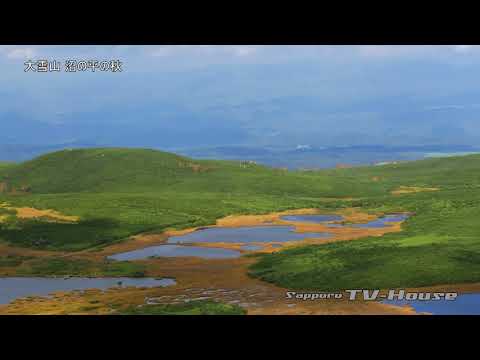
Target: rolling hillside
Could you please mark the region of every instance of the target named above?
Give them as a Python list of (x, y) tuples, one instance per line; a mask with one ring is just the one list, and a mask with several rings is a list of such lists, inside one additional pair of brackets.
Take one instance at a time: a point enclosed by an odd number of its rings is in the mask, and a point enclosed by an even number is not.
[(354, 185), (349, 179), (345, 183), (335, 182), (329, 177), (303, 173), (293, 173), (249, 163), (221, 161), (195, 161), (172, 154), (150, 150), (113, 148), (63, 151), (52, 153), (0, 171), (0, 181), (2, 188), (0, 200), (14, 207), (33, 207), (37, 209), (53, 209), (69, 216), (77, 216), (80, 220), (75, 223), (42, 222), (37, 219), (20, 219), (12, 217), (3, 222), (0, 238), (17, 245), (56, 249), (77, 250), (121, 240), (133, 234), (151, 230), (161, 230), (167, 227), (182, 227), (211, 224), (220, 217), (235, 213), (257, 213), (298, 207), (317, 206), (322, 203), (321, 197), (335, 196), (343, 191), (336, 188)]
[[(298, 248), (260, 257), (251, 270), (252, 275), (290, 288), (335, 289), (357, 286), (364, 287), (418, 286), (447, 283), (480, 281), (480, 187), (480, 155), (441, 158), (379, 166), (300, 172), (291, 172), (248, 163), (221, 161), (198, 161), (163, 152), (139, 149), (87, 149), (55, 152), (21, 164), (0, 167), (0, 182), (6, 185), (0, 194), (0, 203), (9, 205), (0, 209), (0, 241), (23, 247), (73, 251), (104, 246), (142, 232), (213, 224), (216, 219), (232, 214), (263, 213), (288, 209), (317, 207), (325, 210), (355, 206), (374, 213), (407, 211), (415, 214), (403, 226), (403, 232), (375, 238)], [(77, 221), (53, 221), (47, 218), (19, 218), (13, 210), (24, 207), (53, 210), (68, 218), (78, 217)]]
[(373, 167), (362, 167), (317, 171), (288, 171), (266, 167), (252, 163), (232, 161), (196, 160), (155, 150), (139, 149), (106, 148), (99, 149), (66, 150), (48, 154), (17, 165), (0, 163), (0, 181), (17, 190), (24, 188), (31, 194), (88, 193), (140, 193), (166, 191), (189, 192), (241, 193), (246, 194), (324, 197), (338, 197), (384, 195), (396, 186), (407, 185), (423, 186), (438, 183), (450, 186), (480, 183), (480, 175), (477, 170), (480, 163), (480, 155), (432, 159)]
[(103, 149), (66, 150), (45, 155), (13, 167), (7, 168), (0, 174), (0, 181), (19, 191), (23, 189), (30, 194), (99, 193), (142, 193), (175, 192), (179, 195), (195, 192), (200, 193), (209, 192), (227, 194), (244, 194), (310, 197), (336, 196), (347, 191), (346, 186), (358, 195), (365, 190), (357, 185), (358, 179), (354, 181), (349, 174), (339, 181), (321, 173), (301, 172), (291, 172), (281, 169), (275, 169), (247, 162), (231, 161), (195, 160), (156, 150), (107, 148)]
[(383, 236), (379, 238), (367, 238), (356, 241), (327, 244), (323, 246), (307, 246), (264, 256), (251, 268), (251, 275), (282, 286), (295, 289), (337, 290), (351, 288), (370, 288), (417, 287), (438, 284), (454, 284), (476, 282), (480, 281), (480, 168), (480, 156), (475, 155), (462, 157), (426, 160), (402, 164), (352, 169), (343, 169), (339, 172), (331, 172), (332, 176), (339, 173), (343, 176), (369, 177), (379, 184), (384, 183), (397, 191), (381, 196), (370, 196), (351, 202), (367, 210), (377, 212), (409, 211), (414, 215), (402, 225), (403, 232)]

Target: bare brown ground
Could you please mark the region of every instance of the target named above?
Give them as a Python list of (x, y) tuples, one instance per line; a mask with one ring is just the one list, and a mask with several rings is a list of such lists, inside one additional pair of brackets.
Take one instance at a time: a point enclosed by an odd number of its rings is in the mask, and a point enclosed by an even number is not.
[(56, 211), (52, 210), (40, 210), (33, 208), (25, 207), (20, 208), (14, 208), (17, 212), (17, 217), (23, 219), (38, 218), (42, 217), (49, 218), (60, 221), (69, 222), (76, 222), (80, 219), (76, 216), (70, 216), (64, 215)]
[[(39, 257), (58, 256), (64, 254), (54, 251), (37, 250), (26, 248), (14, 247), (4, 243), (0, 243), (0, 257), (15, 256), (30, 257), (34, 258)], [(17, 276), (17, 272), (18, 268), (16, 267), (2, 267), (2, 271), (0, 276)]]
[(17, 256), (41, 256), (58, 255), (63, 253), (56, 251), (37, 250), (28, 248), (15, 247), (4, 243), (0, 243), (0, 256), (14, 255)]
[(432, 187), (429, 188), (427, 187), (416, 187), (400, 186), (400, 187), (392, 191), (391, 192), (392, 195), (400, 195), (414, 193), (423, 192), (438, 191), (441, 189)]
[(0, 208), (4, 208), (8, 210), (12, 210), (16, 211), (16, 217), (21, 219), (44, 218), (49, 219), (53, 221), (70, 222), (77, 222), (80, 218), (76, 216), (70, 216), (62, 214), (54, 210), (49, 209), (41, 210), (29, 207), (10, 207), (8, 203), (0, 203)]
[(301, 315), (340, 314), (413, 314), (412, 309), (391, 306), (373, 302), (369, 303), (358, 301), (354, 302), (326, 300), (316, 301), (286, 300), (286, 294), (287, 290), (249, 277), (246, 272), (247, 267), (255, 260), (246, 258), (242, 258), (230, 260), (205, 260), (189, 258), (180, 258), (174, 259), (164, 258), (147, 261), (149, 270), (148, 276), (160, 277), (164, 276), (173, 277), (178, 281), (176, 286), (164, 288), (140, 289), (114, 289), (104, 292), (98, 291), (89, 291), (83, 294), (77, 292), (59, 293), (53, 298), (37, 298), (19, 299), (7, 306), (0, 307), (0, 314), (85, 314), (89, 313), (104, 314), (111, 313), (114, 306), (141, 305), (147, 301), (155, 303), (180, 303), (187, 299), (211, 299), (239, 305), (247, 309), (248, 313), (252, 315), (259, 314), (278, 315), (282, 314)]

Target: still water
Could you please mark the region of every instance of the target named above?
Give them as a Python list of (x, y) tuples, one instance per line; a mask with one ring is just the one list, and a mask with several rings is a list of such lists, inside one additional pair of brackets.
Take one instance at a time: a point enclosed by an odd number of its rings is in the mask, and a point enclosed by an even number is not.
[(308, 238), (325, 238), (331, 235), (327, 233), (297, 233), (294, 226), (254, 226), (252, 227), (228, 228), (204, 228), (185, 235), (171, 237), (167, 240), (168, 245), (160, 245), (118, 254), (110, 256), (109, 259), (118, 260), (135, 260), (146, 259), (152, 257), (198, 257), (206, 259), (231, 258), (239, 257), (242, 254), (238, 251), (228, 249), (218, 248), (191, 246), (185, 246), (182, 244), (201, 243), (238, 243), (245, 244), (241, 249), (253, 251), (261, 249), (261, 246), (247, 243), (259, 243), (276, 242), (299, 241)]
[(300, 222), (304, 222), (321, 223), (333, 221), (339, 221), (343, 220), (343, 217), (339, 215), (285, 215), (287, 216), (282, 216), (280, 219), (288, 221)]
[[(142, 249), (114, 255), (108, 258), (115, 260), (138, 260), (153, 257), (198, 257), (206, 259), (229, 258), (239, 257), (242, 253), (234, 250), (218, 248), (210, 248), (194, 246), (183, 246), (184, 244), (203, 243), (235, 243), (244, 244), (241, 249), (253, 251), (262, 249), (257, 243), (300, 241), (310, 238), (327, 238), (332, 235), (326, 232), (304, 233), (295, 232), (295, 226), (287, 225), (276, 226), (269, 225), (267, 226), (256, 226), (232, 228), (215, 227), (198, 229), (199, 230), (183, 235), (170, 237), (167, 241), (167, 245), (152, 246)], [(391, 214), (365, 224), (344, 225), (340, 224), (327, 224), (328, 227), (342, 227), (347, 226), (367, 228), (377, 228), (390, 226), (392, 222), (399, 222), (404, 220), (409, 216), (404, 214)], [(282, 220), (321, 223), (335, 221), (341, 221), (344, 217), (337, 215), (287, 215), (281, 217)], [(277, 243), (274, 247), (281, 247)]]
[(115, 287), (164, 287), (176, 284), (175, 280), (167, 278), (162, 279), (146, 278), (70, 278), (66, 279), (60, 278), (19, 277), (6, 277), (0, 279), (0, 304), (6, 304), (17, 298), (32, 296), (46, 296), (55, 292), (92, 289), (100, 289), (104, 290)]
[[(410, 216), (406, 214), (389, 214), (367, 223), (359, 224), (351, 224), (347, 225), (341, 224), (326, 224), (327, 227), (336, 228), (348, 227), (365, 228), (384, 228), (392, 225), (391, 223), (397, 222), (401, 222), (407, 219)], [(286, 216), (282, 216), (281, 219), (284, 220), (296, 222), (305, 222), (322, 223), (335, 221), (337, 222), (343, 220), (343, 217), (338, 215), (290, 215)]]
[(229, 243), (246, 243), (253, 242), (257, 243), (268, 242), (279, 242), (298, 241), (310, 238), (326, 238), (331, 235), (327, 233), (301, 233), (295, 232), (295, 226), (253, 226), (251, 227), (227, 228), (215, 227), (198, 230), (191, 233), (179, 236), (173, 236), (168, 239), (168, 243), (172, 244), (191, 243), (216, 243), (220, 242)]
[(242, 254), (238, 251), (227, 249), (190, 246), (172, 245), (158, 245), (123, 253), (113, 255), (109, 257), (109, 259), (122, 261), (146, 259), (152, 257), (198, 257), (206, 259), (234, 258), (238, 257)]
[(360, 228), (384, 228), (392, 225), (391, 224), (391, 223), (396, 222), (401, 222), (405, 220), (409, 217), (407, 214), (393, 214), (389, 215), (385, 215), (385, 216), (364, 224), (354, 224), (349, 226)]
[(474, 294), (469, 294), (459, 295), (455, 300), (451, 301), (440, 300), (438, 301), (407, 301), (403, 300), (399, 301), (383, 301), (383, 303), (400, 306), (410, 305), (419, 313), (429, 313), (435, 315), (480, 315), (480, 296), (479, 292)]

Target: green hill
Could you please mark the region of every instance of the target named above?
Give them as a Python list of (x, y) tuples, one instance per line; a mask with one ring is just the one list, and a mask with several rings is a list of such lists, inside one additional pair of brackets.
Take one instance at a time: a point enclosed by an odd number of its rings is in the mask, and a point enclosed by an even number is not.
[(15, 164), (11, 162), (8, 162), (0, 161), (0, 169), (1, 169), (12, 166)]
[(186, 158), (172, 154), (153, 150), (135, 149), (120, 149), (104, 148), (106, 149), (66, 150), (45, 155), (12, 168), (7, 168), (0, 176), (12, 186), (17, 187), (28, 186), (33, 193), (50, 193), (124, 191), (135, 192), (165, 187), (204, 169), (205, 165), (200, 165), (196, 168), (196, 163)]
[(402, 232), (375, 238), (298, 248), (260, 257), (251, 270), (252, 275), (289, 288), (334, 289), (365, 287), (417, 286), (446, 283), (480, 281), (480, 155), (426, 160), (380, 166), (298, 172), (293, 172), (246, 163), (226, 161), (200, 161), (158, 151), (139, 149), (87, 149), (55, 152), (24, 163), (0, 167), (0, 202), (9, 203), (11, 207), (33, 207), (37, 209), (53, 209), (63, 214), (80, 217), (77, 222), (53, 222), (46, 219), (20, 219), (10, 210), (0, 207), (0, 214), (5, 220), (0, 221), (0, 240), (18, 246), (71, 251), (104, 246), (142, 232), (213, 224), (216, 219), (232, 214), (263, 213), (305, 207), (328, 209), (357, 206), (371, 212), (409, 211), (416, 214), (404, 223)]
[[(268, 195), (282, 195), (302, 197), (337, 197), (383, 195), (399, 186), (433, 186), (437, 183), (450, 186), (479, 182), (480, 176), (477, 171), (480, 160), (479, 155), (440, 159), (434, 159), (383, 166), (299, 172), (290, 172), (279, 169), (274, 169), (254, 164), (229, 161), (215, 161), (195, 160), (169, 153), (145, 149), (104, 148), (96, 149), (66, 150), (48, 154), (18, 165), (0, 164), (0, 181), (17, 190), (26, 189), (32, 194), (89, 193), (141, 193), (165, 191), (175, 191), (181, 194), (196, 191), (200, 192), (233, 193)], [(373, 182), (373, 177), (379, 177), (381, 181)]]
[(342, 182), (331, 182), (330, 177), (290, 172), (249, 163), (222, 161), (198, 161), (164, 152), (142, 149), (110, 149), (67, 150), (45, 155), (30, 161), (3, 169), (0, 173), (0, 183), (4, 185), (0, 195), (0, 201), (5, 201), (15, 206), (28, 206), (40, 209), (54, 209), (66, 215), (78, 216), (81, 220), (75, 224), (48, 223), (35, 220), (22, 220), (11, 217), (7, 223), (3, 223), (0, 237), (9, 242), (24, 246), (37, 246), (42, 248), (76, 250), (124, 239), (130, 235), (149, 230), (162, 230), (168, 227), (182, 227), (211, 224), (218, 218), (235, 213), (256, 213), (307, 206), (317, 206), (323, 202), (318, 199), (341, 193)]
[(396, 189), (400, 186), (436, 187), (439, 191), (416, 192), (393, 195), (389, 193), (378, 197), (366, 191), (367, 196), (352, 203), (367, 210), (388, 212), (401, 209), (415, 213), (402, 227), (402, 232), (383, 236), (379, 238), (368, 238), (356, 241), (327, 244), (323, 246), (309, 246), (280, 252), (276, 254), (264, 256), (251, 268), (251, 275), (293, 289), (320, 289), (325, 291), (352, 288), (382, 288), (426, 286), (436, 284), (450, 284), (476, 282), (480, 280), (480, 168), (480, 155), (425, 160), (393, 165), (347, 169), (330, 173), (342, 176), (371, 177), (377, 183), (385, 183), (388, 190)]
[[(139, 193), (163, 191), (168, 189), (182, 192), (194, 190), (201, 191), (263, 193), (274, 192), (303, 193), (302, 187), (313, 186), (312, 192), (329, 189), (325, 185), (318, 182), (308, 182), (308, 177), (296, 187), (291, 186), (297, 177), (284, 171), (276, 170), (249, 163), (221, 161), (199, 161), (159, 151), (142, 149), (110, 149), (68, 150), (52, 153), (4, 170), (0, 175), (0, 181), (8, 183), (9, 187), (17, 189), (26, 188), (33, 194), (45, 194), (83, 192), (89, 193), (108, 192)], [(280, 180), (271, 186), (271, 178), (275, 175), (281, 175), (286, 181), (285, 187)]]

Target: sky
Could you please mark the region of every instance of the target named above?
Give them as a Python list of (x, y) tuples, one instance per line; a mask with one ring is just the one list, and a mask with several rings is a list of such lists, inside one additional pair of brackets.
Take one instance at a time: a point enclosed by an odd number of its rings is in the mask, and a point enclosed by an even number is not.
[[(391, 45), (381, 46), (362, 45), (356, 46), (299, 46), (221, 45), (109, 46), (0, 46), (0, 86), (7, 92), (17, 92), (17, 96), (32, 93), (41, 98), (40, 92), (45, 90), (51, 93), (56, 90), (71, 91), (80, 90), (83, 84), (92, 82), (92, 74), (87, 72), (71, 74), (60, 73), (38, 74), (24, 73), (24, 62), (28, 60), (56, 60), (64, 62), (68, 59), (85, 60), (107, 60), (120, 59), (123, 64), (123, 72), (119, 74), (104, 74), (97, 72), (93, 81), (97, 83), (112, 84), (120, 79), (126, 85), (140, 86), (133, 80), (159, 76), (165, 76), (171, 84), (175, 84), (175, 77), (180, 73), (207, 71), (225, 71), (225, 67), (232, 67), (232, 72), (237, 71), (241, 76), (240, 68), (264, 67), (270, 65), (280, 67), (296, 66), (300, 72), (303, 66), (308, 72), (309, 66), (324, 66), (326, 70), (339, 69), (329, 74), (331, 79), (343, 80), (342, 68), (377, 67), (386, 67), (404, 64), (420, 69), (428, 65), (464, 69), (477, 66), (480, 59), (480, 47), (471, 45), (417, 46)], [(104, 90), (100, 85), (97, 92), (95, 88), (88, 88), (90, 96), (97, 98)], [(165, 84), (142, 84), (145, 88), (165, 85)], [(351, 81), (354, 86), (356, 78), (352, 77)], [(121, 92), (122, 88), (116, 88), (115, 92)], [(331, 91), (340, 91), (344, 89), (335, 89)], [(366, 71), (364, 76), (371, 76)], [(259, 80), (256, 85), (262, 85)], [(57, 98), (63, 94), (56, 94)]]
[[(89, 46), (0, 46), (0, 143), (59, 143), (73, 141), (115, 145), (150, 145), (170, 147), (240, 144), (274, 144), (317, 143), (349, 145), (362, 141), (370, 143), (394, 141), (421, 142), (450, 141), (473, 144), (477, 139), (477, 120), (480, 47), (471, 45), (413, 46), (386, 45), (382, 46), (225, 45)], [(24, 71), (26, 60), (59, 60), (63, 65), (66, 60), (121, 60), (122, 72), (37, 73)], [(213, 139), (210, 133), (217, 130), (220, 135)]]
[[(10, 65), (14, 65), (23, 60), (35, 58), (97, 58), (101, 57), (114, 58), (121, 58), (133, 65), (141, 64), (146, 67), (153, 67), (157, 72), (163, 69), (182, 68), (194, 68), (207, 65), (218, 64), (247, 63), (251, 64), (268, 63), (278, 63), (303, 60), (322, 61), (390, 61), (394, 59), (429, 59), (441, 62), (460, 62), (477, 61), (479, 54), (479, 45), (445, 45), (437, 46), (415, 45), (346, 45), (318, 45), (314, 46), (300, 45), (165, 45), (139, 46), (132, 45), (100, 46), (46, 46), (34, 45), (30, 46), (0, 45), (0, 54), (5, 62)], [(142, 68), (136, 68), (137, 72)], [(131, 72), (135, 69), (130, 67)]]

